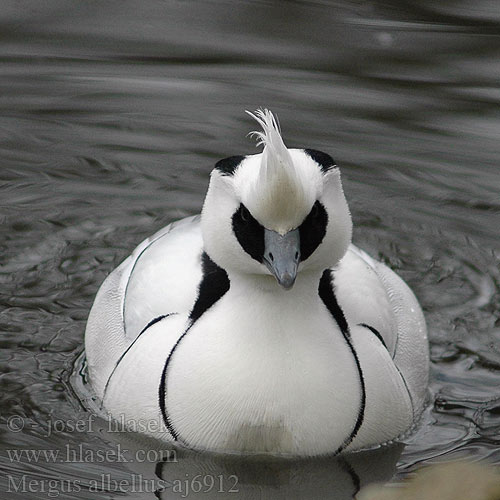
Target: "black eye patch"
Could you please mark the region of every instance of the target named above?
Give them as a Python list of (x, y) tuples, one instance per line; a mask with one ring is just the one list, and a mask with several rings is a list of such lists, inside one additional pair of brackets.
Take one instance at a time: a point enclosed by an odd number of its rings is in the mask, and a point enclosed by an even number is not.
[[(246, 253), (258, 262), (262, 262), (265, 248), (264, 241), (264, 227), (254, 218), (242, 203), (232, 217), (232, 225), (233, 231), (239, 243)], [(310, 212), (299, 227), (301, 258), (301, 262), (310, 257), (323, 240), (328, 222), (328, 215), (323, 205), (318, 201), (316, 201)]]
[(301, 261), (305, 261), (315, 250), (321, 243), (326, 233), (326, 229), (328, 222), (328, 215), (323, 205), (318, 201), (316, 201), (310, 212), (299, 227), (301, 257)]
[(233, 231), (239, 243), (246, 253), (259, 262), (262, 262), (264, 254), (264, 227), (260, 224), (257, 221), (243, 204), (240, 204), (239, 209), (232, 215), (232, 225)]

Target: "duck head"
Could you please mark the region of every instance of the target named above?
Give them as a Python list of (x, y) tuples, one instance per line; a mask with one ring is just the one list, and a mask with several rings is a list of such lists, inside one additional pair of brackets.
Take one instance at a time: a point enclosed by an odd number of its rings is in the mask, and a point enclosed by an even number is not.
[(217, 163), (211, 174), (210, 182), (203, 208), (201, 224), (205, 250), (212, 260), (229, 274), (245, 274), (273, 276), (282, 288), (290, 289), (303, 272), (320, 272), (337, 264), (347, 250), (352, 234), (352, 221), (342, 187), (339, 170), (330, 156), (319, 151), (306, 149), (289, 149), (285, 146), (276, 120), (270, 110), (258, 110), (255, 114), (249, 113), (262, 126), (262, 131), (254, 132), (263, 148), (262, 152), (254, 155), (229, 157)]

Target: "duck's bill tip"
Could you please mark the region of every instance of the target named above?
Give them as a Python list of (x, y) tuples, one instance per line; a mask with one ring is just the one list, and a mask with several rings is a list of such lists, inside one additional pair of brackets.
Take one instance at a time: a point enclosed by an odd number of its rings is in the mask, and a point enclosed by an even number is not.
[(286, 290), (290, 290), (293, 287), (296, 280), (296, 273), (292, 275), (287, 273), (281, 276), (276, 276), (276, 279), (279, 285)]

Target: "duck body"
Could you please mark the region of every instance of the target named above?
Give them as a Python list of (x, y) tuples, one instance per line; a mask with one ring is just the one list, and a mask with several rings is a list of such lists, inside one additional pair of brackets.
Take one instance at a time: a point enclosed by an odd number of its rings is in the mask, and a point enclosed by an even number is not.
[[(428, 352), (425, 322), (418, 301), (404, 282), (392, 271), (349, 243), (350, 231), (346, 238), (333, 266), (322, 267), (321, 246), (328, 239), (329, 221), (322, 241), (312, 252), (308, 245), (315, 237), (304, 221), (300, 227), (300, 245), (294, 228), (265, 234), (264, 250), (275, 257), (264, 265), (255, 266), (254, 236), (264, 236), (252, 217), (257, 210), (241, 213), (241, 200), (226, 200), (214, 186), (225, 176), (219, 166), (214, 173), (202, 216), (192, 217), (171, 224), (141, 244), (106, 280), (97, 294), (87, 325), (85, 346), (91, 384), (109, 415), (159, 439), (202, 450), (311, 456), (365, 448), (393, 440), (410, 429), (422, 411), (427, 387)], [(227, 219), (231, 222), (215, 231), (213, 222)], [(211, 197), (216, 198), (217, 213), (210, 215)], [(324, 220), (314, 205), (307, 218), (316, 213), (316, 221)], [(302, 158), (304, 151), (289, 150), (294, 158)], [(325, 201), (325, 211), (334, 212)]]

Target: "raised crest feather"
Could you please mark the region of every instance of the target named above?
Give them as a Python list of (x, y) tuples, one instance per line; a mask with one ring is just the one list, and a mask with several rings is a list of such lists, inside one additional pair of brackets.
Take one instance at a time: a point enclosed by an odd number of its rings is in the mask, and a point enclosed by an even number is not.
[(281, 136), (281, 131), (278, 120), (275, 117), (271, 111), (265, 108), (263, 109), (259, 108), (253, 113), (247, 110), (246, 113), (257, 121), (262, 126), (262, 131), (252, 131), (247, 135), (258, 137), (257, 145), (266, 145), (271, 142), (272, 136), (272, 131), (277, 133), (282, 144), (284, 146)]
[(251, 194), (250, 198), (253, 202), (254, 216), (263, 223), (267, 222), (275, 231), (282, 233), (294, 228), (303, 219), (305, 210), (309, 210), (313, 201), (306, 191), (300, 174), (282, 138), (278, 121), (269, 109), (259, 109), (254, 113), (245, 111), (262, 126), (262, 131), (254, 131), (249, 134), (257, 137), (257, 144), (264, 147), (261, 157), (259, 172), (251, 189)]
[(274, 173), (284, 168), (290, 171), (289, 174), (295, 174), (295, 168), (291, 156), (286, 146), (283, 141), (278, 121), (270, 110), (266, 109), (259, 109), (254, 113), (245, 111), (261, 125), (263, 131), (252, 131), (249, 135), (257, 137), (257, 146), (261, 145), (264, 146), (261, 168), (264, 169), (260, 172), (270, 176)]

